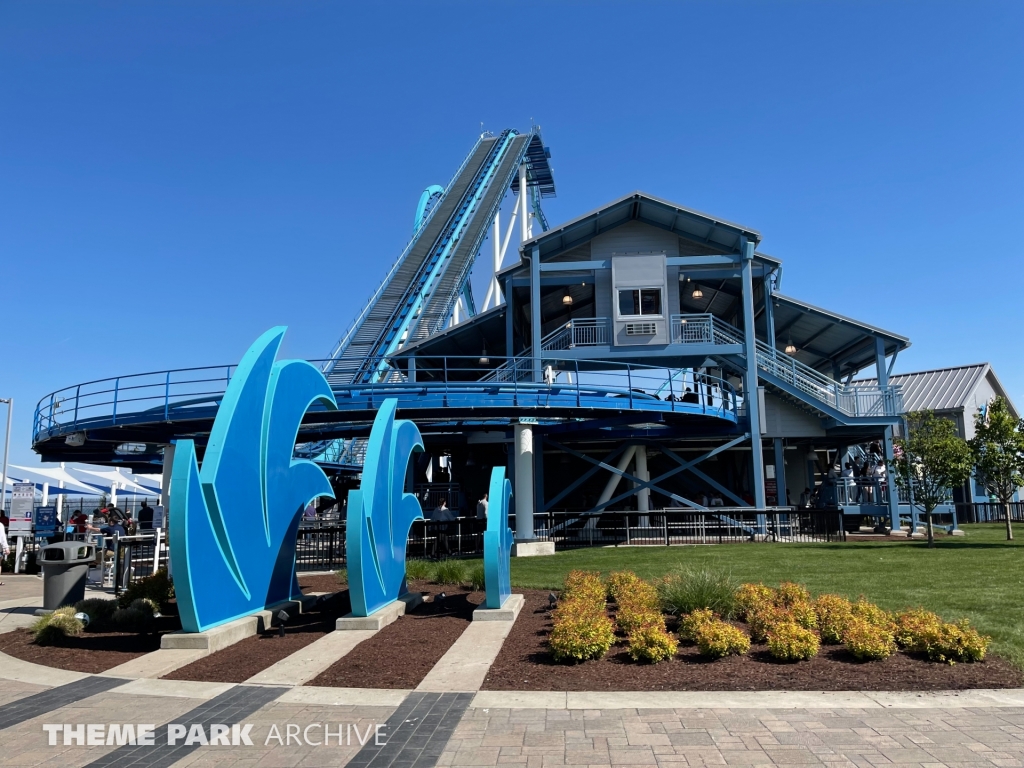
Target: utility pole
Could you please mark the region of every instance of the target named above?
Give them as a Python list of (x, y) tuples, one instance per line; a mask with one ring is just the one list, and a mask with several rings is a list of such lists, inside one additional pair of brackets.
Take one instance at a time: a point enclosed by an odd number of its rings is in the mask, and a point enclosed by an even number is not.
[(4, 502), (6, 498), (6, 487), (8, 483), (8, 461), (12, 414), (13, 406), (13, 398), (0, 398), (0, 403), (7, 403), (7, 418), (6, 435), (4, 448), (3, 467), (3, 474), (0, 489), (0, 512), (4, 507)]

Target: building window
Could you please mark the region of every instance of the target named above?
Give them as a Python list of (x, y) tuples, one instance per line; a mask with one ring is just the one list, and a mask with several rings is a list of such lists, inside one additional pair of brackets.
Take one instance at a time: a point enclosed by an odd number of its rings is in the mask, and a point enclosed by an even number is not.
[(619, 316), (661, 315), (662, 311), (661, 304), (661, 289), (628, 289), (618, 291), (619, 301)]

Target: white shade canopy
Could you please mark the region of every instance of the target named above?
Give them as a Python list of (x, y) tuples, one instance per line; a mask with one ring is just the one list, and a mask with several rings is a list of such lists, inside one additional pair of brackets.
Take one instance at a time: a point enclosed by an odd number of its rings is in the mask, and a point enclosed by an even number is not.
[(105, 480), (108, 486), (113, 483), (117, 483), (119, 489), (139, 492), (144, 493), (152, 493), (152, 489), (147, 488), (135, 482), (115, 469), (101, 469), (103, 470), (78, 468), (76, 466), (76, 471), (91, 475)]
[(96, 486), (86, 484), (81, 481), (70, 474), (63, 467), (28, 467), (17, 465), (10, 465), (14, 468), (36, 475), (46, 478), (53, 486), (62, 481), (65, 483), (64, 488), (68, 490), (80, 491), (91, 494), (97, 493)]

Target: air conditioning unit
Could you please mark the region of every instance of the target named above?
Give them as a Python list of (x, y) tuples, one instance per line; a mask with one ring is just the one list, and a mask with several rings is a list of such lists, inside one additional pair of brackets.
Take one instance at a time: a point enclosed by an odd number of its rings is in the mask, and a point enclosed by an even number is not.
[(656, 323), (650, 322), (640, 322), (638, 323), (627, 323), (625, 327), (626, 335), (630, 336), (656, 335), (657, 331)]

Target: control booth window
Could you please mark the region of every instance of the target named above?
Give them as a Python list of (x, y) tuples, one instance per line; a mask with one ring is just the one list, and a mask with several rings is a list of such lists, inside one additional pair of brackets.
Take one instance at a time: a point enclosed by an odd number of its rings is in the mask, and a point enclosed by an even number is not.
[(661, 315), (661, 289), (628, 289), (618, 291), (619, 303), (619, 316)]

